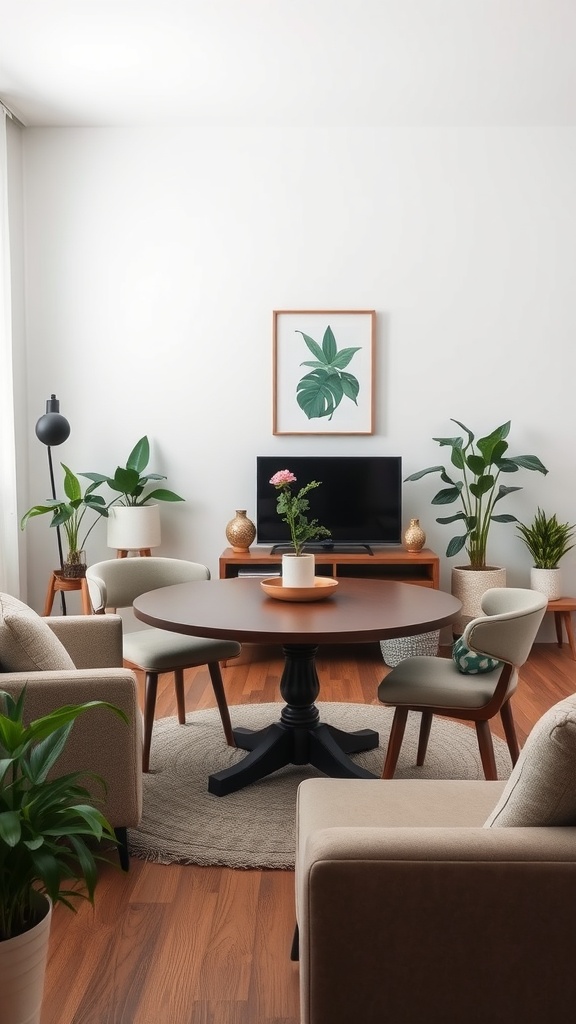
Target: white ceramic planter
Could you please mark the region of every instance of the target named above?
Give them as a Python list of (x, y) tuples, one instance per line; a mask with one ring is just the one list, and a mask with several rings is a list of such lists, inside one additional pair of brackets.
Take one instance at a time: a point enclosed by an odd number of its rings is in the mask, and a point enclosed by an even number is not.
[(315, 561), (314, 554), (310, 553), (298, 554), (286, 554), (282, 555), (282, 585), (286, 587), (299, 588), (309, 588), (314, 586), (315, 570)]
[(531, 567), (530, 574), (530, 588), (544, 594), (548, 600), (556, 600), (563, 596), (562, 587), (561, 568), (546, 569)]
[(458, 619), (453, 622), (452, 627), (454, 635), (461, 635), (470, 620), (482, 615), (481, 600), (484, 593), (489, 589), (506, 586), (506, 568), (488, 566), (484, 569), (474, 569), (464, 566), (453, 568), (451, 576), (451, 593), (462, 602), (462, 609)]
[(48, 950), (51, 920), (51, 904), (47, 897), (40, 896), (47, 906), (46, 914), (37, 925), (23, 934), (0, 942), (0, 1019), (11, 1024), (40, 1024), (45, 972)]
[(110, 507), (109, 512), (107, 532), (107, 543), (109, 547), (122, 550), (139, 550), (157, 547), (161, 541), (160, 513), (158, 504), (137, 506), (128, 506), (114, 505)]

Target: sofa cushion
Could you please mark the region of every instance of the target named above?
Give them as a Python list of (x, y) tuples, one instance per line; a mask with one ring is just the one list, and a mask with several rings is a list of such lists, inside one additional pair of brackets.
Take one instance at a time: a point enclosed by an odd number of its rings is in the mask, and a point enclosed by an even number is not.
[(6, 594), (0, 594), (0, 670), (10, 672), (43, 671), (74, 669), (74, 664), (64, 646), (54, 634), (47, 623), (34, 611), (18, 599)]
[(576, 825), (576, 693), (558, 703), (542, 716), (530, 733), (499, 801), (485, 823), (485, 827)]
[(455, 641), (452, 651), (452, 657), (456, 666), (461, 673), (466, 674), (478, 674), (490, 672), (499, 667), (501, 663), (497, 660), (486, 655), (474, 652), (469, 649), (461, 638)]

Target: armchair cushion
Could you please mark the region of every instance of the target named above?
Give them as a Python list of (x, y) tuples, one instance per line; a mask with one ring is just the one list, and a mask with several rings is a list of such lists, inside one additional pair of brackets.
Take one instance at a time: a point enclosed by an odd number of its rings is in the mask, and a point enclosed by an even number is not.
[(517, 762), (497, 804), (485, 823), (486, 827), (576, 825), (576, 695), (572, 695), (554, 706), (536, 723), (528, 737)]
[(477, 674), (491, 672), (500, 666), (501, 662), (484, 654), (474, 652), (469, 649), (461, 638), (454, 643), (452, 650), (452, 657), (456, 666), (461, 673), (466, 674)]
[(63, 645), (54, 634), (46, 621), (24, 603), (7, 594), (0, 594), (0, 670), (7, 672), (52, 671), (75, 668), (73, 661)]

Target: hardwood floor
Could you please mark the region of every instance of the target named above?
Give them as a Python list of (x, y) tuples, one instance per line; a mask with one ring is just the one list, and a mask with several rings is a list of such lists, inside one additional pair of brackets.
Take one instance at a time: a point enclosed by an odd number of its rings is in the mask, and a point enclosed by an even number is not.
[[(132, 859), (128, 875), (109, 865), (102, 868), (94, 909), (82, 902), (76, 915), (59, 905), (54, 911), (42, 1024), (298, 1024), (298, 966), (288, 959), (293, 927), (293, 873), (286, 871), (251, 871), (181, 865), (159, 865)], [(525, 667), (513, 702), (519, 740), (522, 744), (535, 721), (550, 706), (576, 690), (576, 666), (566, 645), (538, 644)], [(360, 647), (325, 649), (318, 660), (323, 700), (376, 703), (376, 687), (385, 671), (377, 644)], [(278, 685), (282, 667), (280, 651), (245, 647), (238, 661), (222, 669), (230, 705), (279, 700)], [(187, 673), (187, 710), (214, 706), (208, 670), (198, 668)], [(170, 680), (160, 680), (157, 717), (177, 713)], [(495, 721), (494, 733), (504, 735)]]

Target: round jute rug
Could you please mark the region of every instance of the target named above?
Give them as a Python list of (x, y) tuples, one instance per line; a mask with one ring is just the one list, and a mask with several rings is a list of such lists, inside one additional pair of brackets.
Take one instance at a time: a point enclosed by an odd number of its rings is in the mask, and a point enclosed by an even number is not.
[[(177, 717), (157, 720), (154, 726), (151, 755), (151, 771), (144, 776), (143, 818), (139, 828), (128, 833), (131, 854), (162, 863), (177, 862), (245, 868), (292, 868), (294, 863), (296, 789), (303, 779), (322, 774), (312, 767), (289, 766), (235, 793), (220, 798), (207, 792), (208, 775), (237, 763), (247, 752), (226, 746), (218, 713), (216, 709), (189, 713), (185, 727), (178, 724)], [(418, 769), (415, 764), (420, 715), (410, 714), (395, 778), (483, 779), (483, 774), (474, 727), (434, 718), (424, 767)], [(380, 747), (353, 757), (372, 773), (380, 776), (394, 710), (381, 706), (318, 702), (321, 720), (346, 730), (373, 728), (380, 733)], [(279, 718), (281, 703), (237, 705), (230, 708), (233, 727), (262, 728)], [(510, 775), (511, 763), (505, 742), (493, 737), (499, 779)]]

